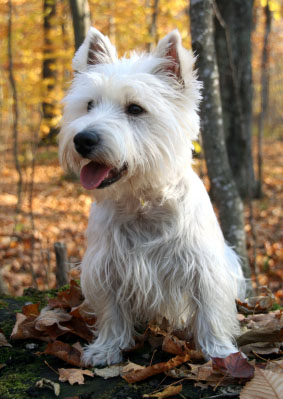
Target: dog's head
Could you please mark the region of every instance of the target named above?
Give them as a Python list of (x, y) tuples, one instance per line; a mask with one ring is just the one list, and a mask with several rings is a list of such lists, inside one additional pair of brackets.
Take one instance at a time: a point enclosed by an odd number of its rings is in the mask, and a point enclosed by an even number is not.
[(115, 48), (105, 36), (95, 29), (91, 28), (84, 42), (75, 55), (73, 62), (75, 76), (71, 87), (66, 97), (61, 131), (59, 137), (59, 151), (61, 163), (65, 169), (71, 169), (79, 174), (83, 186), (90, 190), (104, 188), (108, 194), (117, 189), (121, 190), (127, 181), (131, 178), (131, 185), (143, 190), (153, 186), (167, 185), (185, 171), (191, 160), (191, 141), (197, 138), (199, 127), (199, 120), (197, 110), (200, 97), (200, 84), (193, 69), (194, 63), (193, 55), (182, 47), (180, 33), (175, 30), (162, 39), (151, 54), (132, 54), (130, 58), (118, 59)]

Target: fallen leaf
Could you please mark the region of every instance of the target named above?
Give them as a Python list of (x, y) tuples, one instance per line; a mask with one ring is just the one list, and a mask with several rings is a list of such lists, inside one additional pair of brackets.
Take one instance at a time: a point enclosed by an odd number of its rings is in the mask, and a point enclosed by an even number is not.
[(146, 367), (143, 369), (138, 370), (134, 370), (125, 374), (122, 375), (122, 379), (123, 378), (129, 383), (134, 383), (140, 381), (141, 381), (150, 377), (164, 372), (179, 366), (180, 365), (185, 362), (189, 361), (190, 357), (189, 355), (186, 355), (182, 356), (177, 356), (173, 358), (166, 362), (158, 363), (154, 365)]
[(248, 356), (254, 356), (254, 353), (261, 355), (276, 354), (280, 353), (280, 343), (259, 342), (256, 342), (258, 343), (244, 345), (239, 348), (242, 352)]
[(283, 399), (283, 393), (282, 374), (277, 373), (267, 370), (263, 370), (256, 367), (255, 372), (254, 378), (246, 384), (240, 394), (240, 399), (266, 399), (264, 398), (273, 399)]
[(140, 370), (145, 368), (145, 366), (142, 366), (129, 361), (123, 368), (122, 371), (122, 373), (126, 373), (136, 370)]
[(0, 328), (0, 347), (4, 347), (3, 346), (7, 347), (11, 347), (13, 346), (9, 343), (8, 342), (5, 336), (4, 335), (3, 331)]
[(55, 324), (61, 329), (64, 330), (68, 330), (69, 332), (69, 328), (63, 326), (59, 323), (69, 321), (72, 317), (71, 315), (67, 313), (62, 309), (55, 309), (51, 310), (48, 308), (44, 308), (36, 319), (35, 322), (35, 328), (40, 331), (46, 330), (48, 326), (49, 327)]
[(82, 294), (81, 289), (75, 280), (71, 280), (70, 284), (70, 288), (66, 290), (58, 292), (57, 296), (58, 297), (49, 299), (48, 304), (50, 308), (57, 308), (69, 309), (69, 310), (78, 306), (83, 302), (83, 298)]
[(182, 390), (182, 386), (181, 384), (179, 385), (172, 385), (167, 387), (162, 391), (155, 393), (147, 394), (143, 394), (142, 397), (145, 398), (157, 398), (162, 399), (170, 397), (174, 395), (178, 395)]
[(22, 313), (27, 317), (37, 317), (39, 314), (40, 313), (39, 308), (39, 303), (34, 303), (36, 304), (29, 304), (22, 307)]
[(58, 396), (59, 396), (60, 392), (60, 386), (58, 383), (54, 383), (53, 381), (43, 378), (35, 383), (35, 386), (38, 388), (48, 388), (54, 391), (55, 395)]
[(95, 375), (96, 375), (105, 379), (112, 378), (120, 376), (123, 370), (123, 365), (115, 364), (117, 365), (114, 365), (100, 369), (99, 368), (95, 368), (94, 371)]
[(278, 342), (282, 341), (283, 337), (283, 327), (277, 326), (276, 327), (272, 329), (268, 328), (259, 328), (248, 331), (243, 334), (237, 338), (237, 342), (239, 347), (240, 347), (247, 344), (259, 342)]
[(265, 312), (269, 311), (276, 302), (276, 299), (272, 292), (268, 287), (264, 286), (263, 286), (259, 288), (263, 291), (265, 291), (265, 295), (263, 295), (247, 298), (243, 303), (239, 300), (237, 300), (237, 305), (240, 312), (241, 313), (247, 314), (251, 314)]
[(84, 375), (87, 375), (93, 378), (94, 374), (92, 371), (88, 370), (69, 368), (71, 369), (60, 368), (59, 370), (58, 368), (59, 375), (59, 379), (62, 383), (67, 381), (72, 385), (76, 383), (80, 384), (78, 385), (84, 384)]
[(278, 359), (280, 360), (276, 360), (268, 361), (266, 365), (265, 370), (269, 370), (274, 372), (283, 374), (283, 359)]
[(236, 378), (246, 378), (248, 379), (253, 377), (254, 373), (254, 367), (248, 363), (247, 359), (243, 357), (243, 355), (239, 352), (232, 354), (225, 358), (212, 358), (213, 369), (222, 373), (230, 376)]
[(77, 346), (73, 345), (72, 346), (66, 343), (64, 343), (60, 341), (55, 341), (48, 344), (44, 352), (42, 353), (53, 355), (59, 358), (69, 364), (80, 367), (82, 365), (81, 362), (81, 353)]
[(17, 313), (16, 316), (16, 322), (12, 332), (10, 338), (14, 340), (21, 340), (31, 338), (39, 340), (46, 342), (50, 342), (51, 339), (44, 332), (36, 330), (34, 327), (34, 322), (36, 317), (34, 316), (27, 317), (27, 316), (21, 313)]

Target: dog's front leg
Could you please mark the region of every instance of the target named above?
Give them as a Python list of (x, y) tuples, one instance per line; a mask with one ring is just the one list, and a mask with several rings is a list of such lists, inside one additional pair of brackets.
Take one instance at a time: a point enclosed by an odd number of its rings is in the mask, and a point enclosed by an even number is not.
[(112, 294), (107, 295), (100, 292), (100, 295), (96, 295), (95, 306), (94, 310), (97, 318), (96, 326), (97, 330), (96, 334), (97, 336), (93, 343), (87, 346), (84, 351), (83, 362), (87, 365), (91, 364), (93, 366), (119, 363), (122, 359), (122, 355), (121, 350), (128, 348), (133, 345), (134, 342), (132, 337), (133, 333), (133, 328), (130, 317), (130, 313), (126, 311), (126, 307), (122, 307), (115, 302)]

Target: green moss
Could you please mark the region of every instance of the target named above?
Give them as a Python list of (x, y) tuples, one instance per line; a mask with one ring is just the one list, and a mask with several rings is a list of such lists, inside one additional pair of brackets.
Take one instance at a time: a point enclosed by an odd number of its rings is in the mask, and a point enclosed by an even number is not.
[(272, 311), (277, 310), (283, 310), (283, 308), (280, 304), (276, 303), (274, 304), (273, 305), (271, 310), (274, 310)]
[(3, 308), (7, 308), (7, 306), (8, 306), (6, 302), (2, 300), (0, 300), (0, 309)]
[(1, 348), (0, 363), (7, 364), (2, 370), (0, 381), (0, 397), (7, 399), (20, 399), (31, 398), (25, 391), (29, 388), (40, 378), (40, 371), (42, 370), (43, 364), (42, 359), (37, 358), (35, 355), (23, 348), (18, 348), (15, 347), (11, 348)]

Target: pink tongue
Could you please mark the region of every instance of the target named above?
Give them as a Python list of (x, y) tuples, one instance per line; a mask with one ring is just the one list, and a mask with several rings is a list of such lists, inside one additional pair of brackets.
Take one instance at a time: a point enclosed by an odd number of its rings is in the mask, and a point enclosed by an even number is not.
[(86, 165), (81, 169), (80, 178), (82, 185), (85, 189), (90, 190), (97, 188), (105, 178), (110, 170), (112, 169), (108, 167), (92, 161)]

